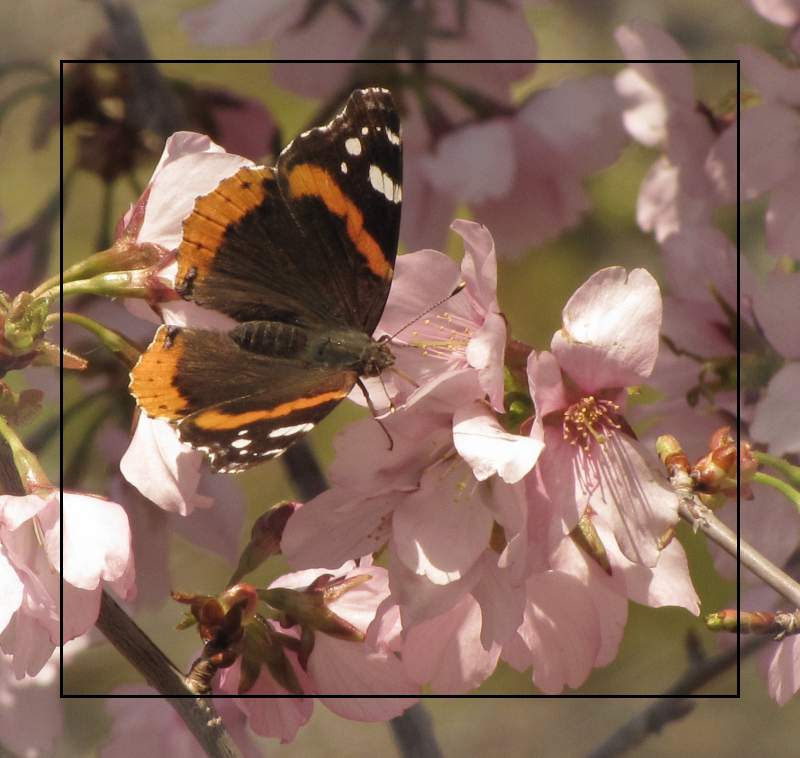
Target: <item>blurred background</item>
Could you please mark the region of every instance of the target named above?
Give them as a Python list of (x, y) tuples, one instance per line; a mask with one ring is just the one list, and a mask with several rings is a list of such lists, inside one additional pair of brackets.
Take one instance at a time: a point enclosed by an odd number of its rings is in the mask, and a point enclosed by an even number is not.
[[(301, 95), (279, 83), (288, 76), (264, 60), (276, 55), (274, 42), (206, 46), (199, 44), (187, 30), (184, 13), (209, 4), (142, 0), (134, 5), (142, 39), (132, 42), (156, 59), (204, 59), (195, 63), (159, 62), (155, 80), (181, 112), (164, 119), (133, 123), (115, 109), (137, 85), (129, 70), (112, 63), (69, 65), (65, 94), (63, 259), (66, 266), (110, 244), (117, 222), (146, 185), (173, 124), (209, 134), (229, 150), (266, 163), (298, 132), (317, 122), (325, 98)], [(58, 59), (107, 59), (116, 43), (114, 13), (127, 6), (82, 0), (7, 2), (2, 3), (0, 90), (0, 261), (1, 289), (28, 288), (58, 270), (59, 114)], [(712, 655), (719, 641), (682, 609), (632, 607), (620, 655), (608, 668), (596, 671), (575, 695), (610, 696), (602, 699), (542, 698), (492, 699), (496, 694), (537, 695), (529, 676), (502, 666), (478, 691), (479, 699), (433, 699), (426, 702), (444, 755), (584, 755), (650, 702), (618, 695), (656, 694), (667, 689), (688, 666), (688, 637)], [(515, 337), (539, 349), (547, 346), (568, 296), (593, 272), (607, 265), (642, 266), (662, 277), (658, 244), (637, 225), (635, 211), (640, 182), (659, 153), (630, 141), (611, 163), (582, 180), (591, 206), (573, 225), (500, 264), (498, 295)], [(602, 59), (618, 63), (540, 63), (513, 85), (510, 97), (517, 100), (571, 78), (619, 72), (624, 67), (613, 30), (634, 18), (645, 18), (673, 35), (693, 59), (735, 58), (737, 44), (747, 42), (773, 51), (783, 46), (786, 32), (756, 15), (748, 3), (725, 0), (592, 3), (569, 1), (526, 5), (526, 17), (542, 59)], [(66, 345), (89, 360), (88, 370), (64, 377), (64, 485), (110, 495), (133, 411), (124, 370), (88, 337), (68, 331)], [(800, 739), (797, 699), (781, 709), (770, 701), (754, 659), (742, 664), (741, 699), (699, 699), (694, 710), (631, 753), (641, 755), (781, 753)], [(264, 741), (269, 754), (289, 756), (394, 754), (387, 725), (345, 722), (317, 704), (311, 721), (290, 745)], [(231, 573), (231, 562), (170, 530), (167, 567), (136, 566), (139, 574), (166, 569), (172, 589), (214, 593)], [(76, 656), (65, 672), (66, 692), (98, 695), (138, 680), (136, 673), (98, 635), (97, 644)], [(46, 391), (45, 411), (22, 432), (55, 481), (58, 470), (58, 378), (55, 370), (37, 369), (13, 377), (18, 386), (34, 386)], [(108, 735), (109, 721), (102, 699), (65, 699), (65, 733), (58, 756), (94, 755)], [(278, 462), (239, 475), (247, 511), (239, 521), (239, 544), (243, 546), (253, 520), (273, 503), (293, 496), (291, 484)], [(193, 633), (173, 631), (182, 611), (172, 603), (150, 602), (137, 609), (134, 617), (173, 661), (188, 664), (198, 646)], [(732, 604), (736, 586), (715, 574), (703, 539), (681, 529), (678, 534), (689, 556), (692, 575), (705, 612)], [(693, 65), (697, 97), (716, 109), (735, 101), (736, 65), (698, 61)], [(76, 305), (145, 344), (153, 327), (137, 320), (120, 304), (86, 300)], [(334, 434), (365, 411), (345, 403), (315, 430), (309, 442), (324, 468), (332, 461)], [(737, 687), (735, 667), (710, 682), (699, 695), (732, 695)], [(461, 258), (460, 244), (441, 227), (425, 245)], [(757, 247), (762, 231), (755, 223), (742, 229), (748, 243)], [(720, 226), (733, 235), (736, 215), (726, 210), (719, 215)], [(757, 206), (745, 208), (745, 222), (764, 210)], [(281, 569), (253, 576), (266, 584)], [(21, 235), (35, 253), (20, 254)], [(462, 203), (453, 217), (470, 213)]]

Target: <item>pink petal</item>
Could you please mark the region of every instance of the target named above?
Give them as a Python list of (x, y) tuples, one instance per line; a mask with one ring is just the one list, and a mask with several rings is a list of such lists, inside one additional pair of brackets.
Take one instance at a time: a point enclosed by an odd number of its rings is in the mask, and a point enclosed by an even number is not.
[(677, 522), (677, 497), (660, 476), (656, 476), (642, 456), (637, 443), (623, 434), (610, 434), (605, 444), (593, 443), (588, 453), (562, 440), (560, 429), (547, 429), (545, 437), (546, 448), (538, 463), (547, 492), (556, 505), (568, 532), (588, 505), (610, 525), (624, 555), (634, 562), (654, 567), (659, 558), (658, 541), (667, 529)]
[(13, 531), (32, 518), (49, 505), (58, 501), (59, 495), (58, 491), (53, 491), (46, 497), (35, 495), (18, 496), (8, 495), (0, 495), (0, 523), (4, 527)]
[(381, 548), (389, 537), (391, 526), (391, 514), (397, 499), (379, 493), (370, 498), (342, 488), (334, 488), (315, 498), (293, 514), (286, 525), (281, 542), (282, 551), (290, 566), (296, 569), (317, 567), (334, 568), (339, 566), (346, 560), (369, 554)]
[(0, 633), (6, 628), (14, 614), (22, 603), (24, 592), (24, 586), (22, 580), (2, 548), (0, 546)]
[(563, 80), (556, 86), (537, 93), (523, 107), (520, 113), (520, 119), (538, 132), (551, 147), (562, 156), (565, 163), (564, 168), (580, 176), (595, 172), (613, 163), (629, 140), (621, 122), (623, 100), (616, 92), (612, 78), (596, 75)]
[[(415, 703), (420, 689), (406, 674), (400, 659), (388, 651), (370, 649), (365, 643), (338, 640), (323, 634), (317, 634), (314, 649), (309, 660), (308, 671), (314, 681), (320, 700), (333, 712), (345, 718), (360, 721), (383, 721), (395, 717)], [(359, 695), (363, 697), (343, 698), (327, 698), (327, 695)], [(396, 699), (372, 698), (371, 695), (395, 695)]]
[(767, 251), (775, 257), (787, 256), (796, 260), (800, 260), (800, 246), (797, 241), (800, 237), (800, 214), (796, 213), (797, 205), (797, 199), (800, 195), (800, 172), (796, 172), (774, 188), (770, 195), (770, 201), (766, 216)]
[(494, 242), (490, 233), (484, 225), (458, 218), (450, 226), (463, 239), (465, 252), (461, 267), (462, 277), (467, 286), (466, 291), (474, 308), (482, 313), (497, 311), (497, 265)]
[[(139, 240), (157, 243), (168, 249), (176, 249), (182, 237), (182, 222), (191, 211), (198, 196), (211, 192), (221, 180), (235, 173), (239, 168), (253, 163), (240, 156), (224, 152), (206, 137), (189, 133), (180, 133), (169, 140), (157, 172), (151, 182), (144, 221), (138, 235)], [(172, 143), (179, 136), (180, 140)]]
[(782, 368), (771, 380), (757, 406), (754, 418), (750, 426), (750, 434), (754, 440), (768, 445), (771, 454), (781, 456), (790, 453), (800, 452), (800, 405), (797, 401), (797, 389), (800, 384), (800, 363), (789, 363)]
[(747, 45), (741, 45), (736, 48), (741, 63), (743, 77), (758, 90), (763, 100), (774, 100), (789, 105), (800, 106), (800, 73), (795, 69), (782, 66), (777, 60), (758, 48)]
[(394, 540), (390, 543), (389, 566), (391, 593), (390, 598), (398, 604), (402, 628), (406, 630), (449, 611), (468, 593), (470, 593), (485, 571), (485, 560), (481, 559), (460, 579), (444, 584), (435, 584), (426, 577), (418, 574), (404, 564), (397, 556)]
[(505, 646), (501, 657), (517, 669), (522, 670), (532, 663), (534, 684), (546, 694), (558, 694), (567, 686), (576, 688), (585, 681), (595, 663), (600, 647), (600, 632), (596, 613), (588, 590), (574, 577), (554, 570), (532, 576), (527, 584), (527, 601), (524, 620), (518, 631), (519, 642)]
[(513, 123), (517, 158), (517, 169), (513, 186), (507, 195), (501, 199), (488, 200), (482, 204), (473, 203), (473, 217), (493, 230), (494, 239), (501, 256), (507, 259), (517, 258), (530, 247), (552, 238), (565, 229), (575, 225), (591, 204), (581, 182), (583, 177), (570, 168), (565, 171), (565, 165), (569, 166), (569, 158), (554, 148), (542, 135), (523, 120), (522, 116)]
[[(112, 582), (125, 576), (132, 558), (130, 528), (125, 510), (117, 504), (101, 498), (74, 493), (65, 493), (63, 504), (64, 532), (63, 576), (66, 581), (78, 588), (92, 590), (97, 588), (101, 580)], [(53, 565), (58, 565), (58, 550), (59, 524), (57, 520), (46, 532), (46, 549)]]
[(502, 645), (506, 644), (522, 622), (525, 602), (524, 583), (514, 584), (510, 581), (512, 573), (500, 567), (487, 551), (483, 558), (483, 565), (479, 582), (472, 588), (471, 593), (480, 606), (481, 612), (481, 646), (488, 651), (495, 643)]
[(800, 169), (800, 120), (791, 109), (778, 104), (764, 104), (743, 111), (741, 118), (741, 182), (743, 198), (749, 200), (771, 189)]
[(800, 286), (800, 274), (772, 271), (755, 291), (753, 301), (755, 315), (769, 342), (782, 356), (792, 359), (800, 359)]
[(488, 313), (483, 324), (475, 333), (468, 343), (466, 351), (466, 357), (470, 366), (478, 370), (480, 384), (486, 393), (492, 406), (498, 413), (502, 413), (504, 409), (504, 356), (507, 339), (507, 328), (505, 319), (502, 315), (495, 313)]
[(99, 614), (101, 591), (99, 587), (92, 590), (79, 589), (66, 582), (63, 585), (64, 601), (62, 610), (63, 618), (63, 640), (71, 640), (87, 633), (95, 624)]
[[(258, 736), (278, 738), (282, 744), (293, 741), (300, 727), (307, 723), (311, 716), (314, 705), (313, 698), (266, 697), (252, 698), (242, 697), (234, 700), (237, 707), (245, 714), (248, 727)], [(264, 682), (268, 678), (263, 673), (253, 689), (261, 694), (285, 694), (285, 690), (275, 685), (270, 689), (265, 688)]]
[(775, 644), (768, 652), (769, 657), (767, 670), (768, 688), (771, 697), (781, 706), (786, 705), (792, 697), (800, 688), (800, 636), (790, 636)]
[(783, 26), (793, 26), (800, 23), (800, 2), (797, 0), (749, 0), (754, 9), (765, 18), (774, 23)]
[[(401, 239), (410, 250), (417, 250), (435, 244), (443, 244), (455, 209), (456, 201), (451, 197), (436, 191), (429, 183), (422, 168), (427, 152), (411, 151), (406, 144), (404, 150), (403, 205), (400, 234)], [(404, 130), (404, 139), (407, 143), (408, 130)]]
[[(505, 91), (510, 83), (530, 74), (534, 68), (537, 55), (537, 46), (520, 2), (505, 3), (479, 3), (470, 7), (465, 15), (466, 25), (465, 34), (449, 38), (443, 35), (430, 39), (428, 55), (432, 60), (465, 59), (485, 59), (497, 62), (489, 64), (455, 66), (443, 63), (432, 64), (446, 73), (447, 77), (470, 87), (478, 87), (487, 94), (493, 95)], [(459, 29), (460, 6), (449, 3), (435, 3), (430, 7), (435, 14), (437, 28)], [(414, 51), (407, 51), (412, 59)]]
[(204, 454), (179, 441), (175, 430), (167, 422), (153, 419), (141, 413), (129, 447), (120, 461), (120, 470), (123, 476), (146, 497), (160, 507), (186, 516), (194, 507), (210, 507), (211, 500), (197, 494)]
[(467, 479), (467, 491), (462, 487), (466, 467), (457, 466), (445, 473), (441, 465), (430, 469), (423, 474), (418, 491), (407, 496), (401, 507), (394, 512), (393, 533), (398, 557), (413, 571), (426, 577), (435, 584), (446, 584), (462, 577), (476, 561), (488, 544), (493, 521), (490, 513), (484, 505), (481, 487), (475, 488), (470, 473)]
[(414, 327), (415, 321), (431, 307), (449, 295), (460, 281), (461, 274), (456, 264), (446, 255), (434, 250), (422, 250), (399, 256), (396, 261), (395, 273), (388, 301), (377, 332), (392, 334), (408, 324), (408, 330), (401, 331), (398, 336), (404, 339), (409, 339), (409, 333)]
[(265, 3), (260, 0), (218, 0), (210, 4), (183, 14), (182, 19), (189, 35), (196, 43), (209, 46), (225, 46), (250, 45), (265, 39), (274, 39), (284, 34), (289, 34), (292, 26), (298, 21), (302, 11), (301, 7), (290, 0), (281, 0)]
[(501, 648), (495, 645), (489, 652), (482, 647), (480, 639), (482, 620), (480, 607), (472, 597), (466, 595), (457, 606), (447, 613), (418, 625), (409, 631), (404, 649), (403, 658), (407, 674), (420, 685), (429, 685), (432, 692), (439, 694), (462, 694), (478, 687), (494, 672)]
[(667, 136), (667, 126), (669, 113), (666, 102), (661, 91), (652, 85), (643, 75), (633, 68), (626, 68), (615, 77), (616, 90), (626, 103), (623, 115), (624, 126), (632, 137), (639, 142), (649, 147), (655, 147), (665, 143)]
[(544, 446), (542, 442), (528, 437), (507, 433), (502, 428), (493, 413), (484, 404), (475, 403), (456, 412), (453, 421), (453, 438), (456, 449), (471, 467), (477, 481), (483, 481), (496, 474), (510, 484), (517, 482), (533, 468)]
[(652, 62), (629, 64), (657, 88), (664, 92), (666, 97), (689, 108), (694, 106), (694, 91), (692, 70), (690, 64), (670, 63), (659, 63), (657, 59), (668, 59), (679, 60), (686, 59), (686, 54), (670, 35), (646, 21), (637, 20), (617, 28), (614, 35), (626, 59), (633, 60), (656, 59)]
[(0, 711), (0, 732), (4, 749), (9, 755), (30, 756), (44, 756), (56, 754), (63, 727), (63, 708), (54, 677), (55, 666), (46, 667), (37, 677), (15, 680), (11, 660), (0, 653), (0, 702), (4, 703)]
[(563, 328), (553, 336), (551, 348), (561, 367), (584, 391), (591, 392), (604, 388), (623, 387), (639, 383), (651, 373), (658, 352), (661, 321), (661, 300), (658, 284), (645, 269), (635, 269), (628, 274), (623, 268), (614, 267), (601, 270), (591, 276), (572, 296), (563, 309)]
[(711, 147), (705, 162), (705, 171), (715, 188), (720, 202), (727, 204), (732, 204), (736, 202), (736, 196), (738, 168), (737, 146), (738, 136), (738, 124), (734, 122), (729, 125), (715, 141)]
[(681, 299), (704, 303), (717, 303), (715, 293), (731, 304), (737, 302), (737, 281), (736, 250), (727, 237), (714, 226), (706, 225), (681, 231), (671, 235), (662, 242), (662, 252), (666, 266), (668, 290)]
[(510, 190), (515, 169), (513, 137), (508, 119), (503, 118), (467, 125), (449, 132), (436, 144), (435, 152), (423, 159), (422, 168), (428, 182), (436, 191), (448, 194), (466, 202), (482, 202), (491, 198), (503, 197)]
[[(594, 666), (604, 666), (612, 662), (618, 654), (628, 616), (628, 606), (624, 581), (614, 566), (614, 575), (609, 576), (575, 544), (570, 536), (561, 539), (558, 546), (552, 556), (552, 568), (575, 577), (589, 590), (597, 614), (600, 631), (601, 643)], [(603, 533), (603, 544), (608, 545), (607, 537)], [(609, 539), (614, 543), (613, 536), (609, 535)]]
[(537, 355), (535, 351), (531, 351), (527, 363), (527, 370), (530, 393), (535, 405), (538, 420), (554, 411), (566, 408), (570, 405), (562, 379), (560, 368), (555, 356), (546, 350)]

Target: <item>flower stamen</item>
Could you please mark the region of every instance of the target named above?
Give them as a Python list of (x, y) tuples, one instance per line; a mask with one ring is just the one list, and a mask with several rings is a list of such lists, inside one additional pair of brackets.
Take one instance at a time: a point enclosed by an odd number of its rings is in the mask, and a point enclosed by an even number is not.
[(606, 431), (610, 429), (620, 429), (621, 425), (611, 416), (620, 410), (620, 406), (612, 401), (589, 396), (570, 406), (564, 413), (563, 426), (563, 439), (588, 451), (593, 440), (602, 445), (607, 441)]

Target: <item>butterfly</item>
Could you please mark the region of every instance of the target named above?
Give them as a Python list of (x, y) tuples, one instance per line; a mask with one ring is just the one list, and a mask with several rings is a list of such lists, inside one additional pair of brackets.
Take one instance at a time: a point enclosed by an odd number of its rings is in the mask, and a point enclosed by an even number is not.
[(176, 290), (183, 298), (230, 316), (239, 323), (227, 332), (162, 325), (131, 372), (130, 390), (144, 413), (173, 423), (181, 440), (206, 453), (215, 471), (236, 472), (280, 454), (309, 431), (339, 403), (363, 377), (376, 377), (395, 361), (386, 341), (371, 338), (382, 314), (392, 282), (401, 213), (402, 147), (399, 117), (390, 93), (383, 88), (354, 90), (343, 109), (329, 124), (301, 133), (280, 153), (275, 167), (245, 166), (196, 201), (192, 213), (185, 219), (177, 260)]

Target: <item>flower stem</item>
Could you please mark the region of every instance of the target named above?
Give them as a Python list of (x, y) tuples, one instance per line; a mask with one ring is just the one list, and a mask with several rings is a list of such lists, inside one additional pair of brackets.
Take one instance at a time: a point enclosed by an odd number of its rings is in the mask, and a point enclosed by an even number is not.
[[(3, 470), (9, 463), (13, 471), (3, 471), (2, 480), (0, 480), (0, 494), (20, 494), (31, 493), (38, 489), (51, 487), (49, 481), (36, 456), (27, 449), (13, 428), (4, 417), (0, 415), (0, 436), (3, 440), (9, 453), (9, 461), (4, 461)], [(17, 492), (21, 485), (23, 493)]]
[[(72, 312), (63, 312), (63, 320), (80, 326), (96, 336), (103, 345), (126, 365), (131, 368), (139, 358), (141, 351), (121, 334), (86, 316)], [(48, 324), (58, 320), (61, 314), (53, 313), (48, 316), (46, 320)]]
[(796, 509), (800, 512), (800, 492), (788, 483), (774, 476), (759, 471), (754, 473), (751, 481), (772, 487), (782, 493), (788, 499), (792, 502)]
[(789, 480), (794, 487), (800, 488), (800, 466), (795, 466), (783, 458), (760, 451), (754, 450), (751, 452), (760, 465), (768, 466), (778, 471)]

